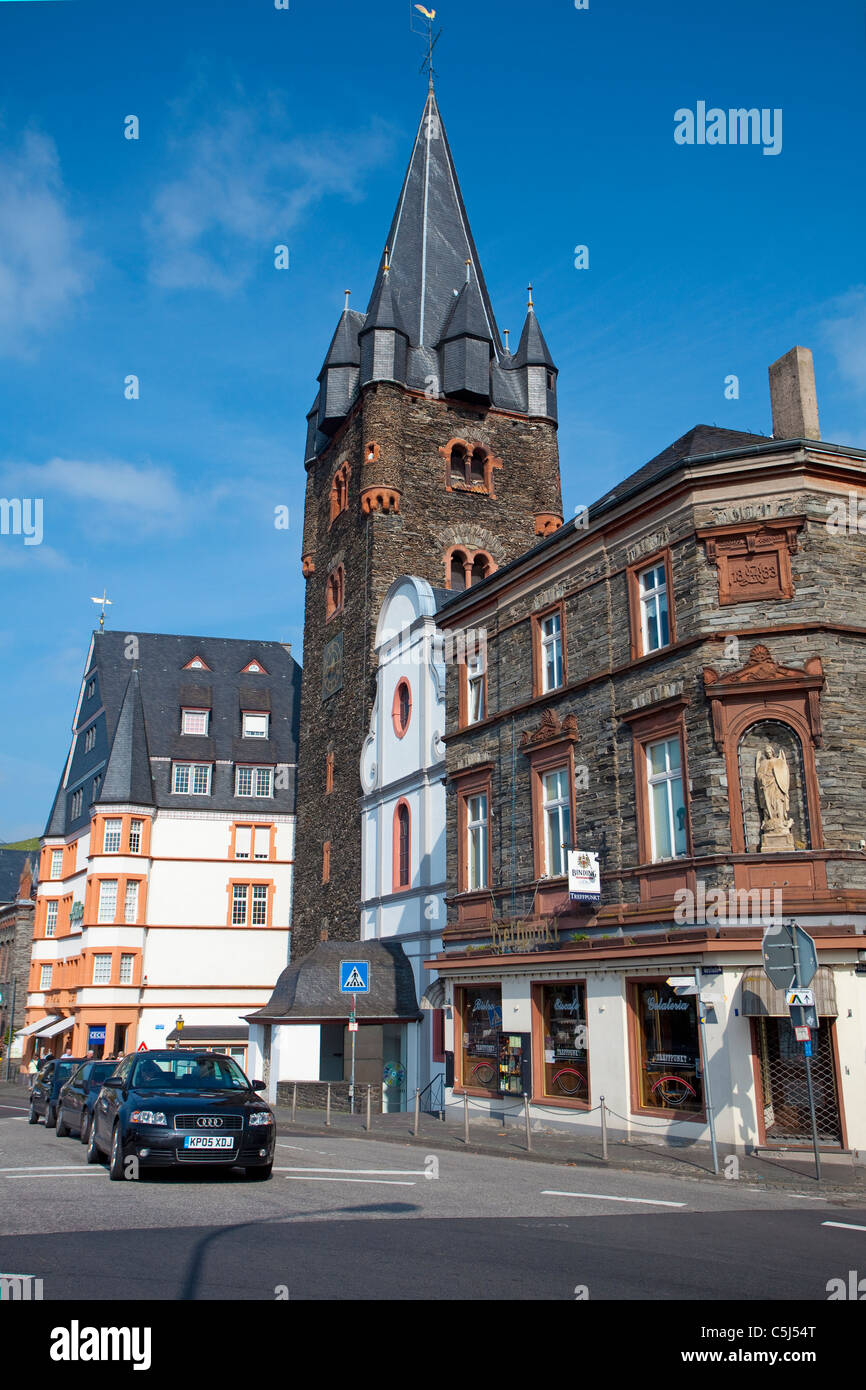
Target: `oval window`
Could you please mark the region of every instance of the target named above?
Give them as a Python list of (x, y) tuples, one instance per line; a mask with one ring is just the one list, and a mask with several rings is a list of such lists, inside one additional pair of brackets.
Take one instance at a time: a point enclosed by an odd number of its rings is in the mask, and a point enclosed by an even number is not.
[(396, 687), (393, 708), (393, 722), (398, 737), (403, 738), (408, 728), (411, 715), (411, 693), (408, 681), (401, 679)]

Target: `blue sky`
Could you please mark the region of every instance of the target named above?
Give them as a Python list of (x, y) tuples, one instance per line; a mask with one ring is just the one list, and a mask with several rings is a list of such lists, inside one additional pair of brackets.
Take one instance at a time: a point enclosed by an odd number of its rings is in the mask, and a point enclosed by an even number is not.
[[(0, 15), (0, 497), (44, 499), (43, 544), (0, 534), (0, 841), (41, 831), (65, 756), (79, 678), (97, 611), (88, 600), (108, 586), (113, 628), (290, 640), (300, 656), (304, 597), (300, 566), (305, 416), (347, 287), (355, 309), (365, 308), (425, 97), (422, 39), (411, 34), (407, 0), (291, 0), (288, 12), (265, 0), (147, 0), (124, 4), (2, 2)], [(499, 324), (519, 334), (531, 278), (540, 321), (560, 369), (560, 445), (566, 511), (590, 501), (698, 422), (771, 433), (766, 366), (797, 342), (814, 349), (823, 437), (866, 448), (866, 181), (863, 160), (866, 24), (860, 0), (733, 0), (712, 7), (637, 0), (541, 1), (448, 0), (438, 11), (444, 32), (436, 51), (439, 99)], [(677, 146), (673, 113), (698, 105), (782, 109), (782, 153), (768, 157), (759, 146)], [(290, 270), (274, 270), (273, 247), (290, 246)], [(291, 529), (274, 529), (274, 507), (291, 507)], [(574, 246), (589, 246), (589, 270), (574, 269)], [(140, 399), (124, 399), (124, 378), (140, 377)], [(724, 399), (727, 375), (739, 376), (740, 399)], [(139, 117), (140, 139), (124, 139), (126, 116)]]

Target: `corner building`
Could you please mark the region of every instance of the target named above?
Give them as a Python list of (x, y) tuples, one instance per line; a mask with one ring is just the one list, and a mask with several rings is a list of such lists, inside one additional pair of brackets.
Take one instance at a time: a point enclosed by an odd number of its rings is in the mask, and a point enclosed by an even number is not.
[(303, 556), (306, 597), (298, 793), (298, 849), (293, 908), (293, 960), (325, 941), (357, 941), (361, 935), (360, 765), (376, 695), (378, 616), (393, 580), (406, 573), (441, 589), (462, 590), (497, 571), (562, 523), (557, 439), (556, 370), (531, 304), (516, 352), (503, 348), (435, 95), (430, 89), (367, 312), (343, 311), (319, 377), (320, 389), (308, 420)]

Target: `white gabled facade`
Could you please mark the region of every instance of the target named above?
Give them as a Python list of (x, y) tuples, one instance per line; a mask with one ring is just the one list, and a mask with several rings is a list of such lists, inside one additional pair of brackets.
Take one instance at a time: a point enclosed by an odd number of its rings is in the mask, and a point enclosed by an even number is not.
[[(419, 1002), (437, 978), (424, 968), (424, 961), (441, 950), (441, 931), (445, 921), (446, 844), (445, 839), (445, 666), (442, 635), (436, 625), (434, 592), (426, 580), (404, 575), (392, 583), (381, 610), (377, 630), (377, 693), (361, 760), (362, 806), (362, 862), (361, 939), (398, 939), (410, 961)], [(400, 1027), (400, 1063), (396, 1062), (396, 1037), (392, 1042), (392, 1063), (402, 1068), (403, 1084), (386, 1083), (385, 1102), (390, 1109), (414, 1104), (414, 1093), (444, 1073), (443, 1011), (422, 1007), (422, 1023)], [(406, 825), (408, 829), (408, 865), (405, 856)], [(401, 831), (405, 858), (401, 867)]]

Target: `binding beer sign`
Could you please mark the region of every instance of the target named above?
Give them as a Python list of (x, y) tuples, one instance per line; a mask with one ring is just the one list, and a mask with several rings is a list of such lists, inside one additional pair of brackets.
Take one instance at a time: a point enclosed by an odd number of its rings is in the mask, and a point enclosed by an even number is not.
[(599, 853), (577, 850), (569, 850), (567, 856), (570, 900), (595, 903), (601, 901)]

